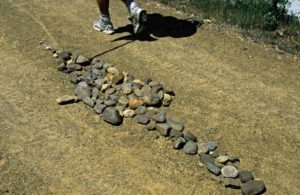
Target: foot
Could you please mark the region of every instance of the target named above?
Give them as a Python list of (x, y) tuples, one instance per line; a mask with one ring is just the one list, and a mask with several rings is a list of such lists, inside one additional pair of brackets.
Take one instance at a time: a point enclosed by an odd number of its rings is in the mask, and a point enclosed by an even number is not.
[(145, 23), (147, 19), (147, 15), (146, 11), (140, 8), (139, 7), (131, 17), (132, 21), (133, 29), (134, 34), (138, 34), (142, 32), (144, 29), (145, 28), (144, 23)]
[(103, 32), (109, 35), (113, 34), (115, 32), (113, 27), (112, 23), (107, 21), (102, 21), (101, 19), (97, 21), (94, 21), (93, 26), (94, 29), (100, 32)]

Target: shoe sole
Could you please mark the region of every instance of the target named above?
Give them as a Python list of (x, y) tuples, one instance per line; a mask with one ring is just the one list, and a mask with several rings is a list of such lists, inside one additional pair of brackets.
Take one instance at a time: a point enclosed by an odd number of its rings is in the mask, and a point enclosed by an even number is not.
[(114, 31), (108, 31), (104, 29), (101, 29), (96, 26), (95, 25), (94, 23), (93, 26), (94, 30), (99, 31), (97, 32), (102, 32), (109, 35), (114, 34)]

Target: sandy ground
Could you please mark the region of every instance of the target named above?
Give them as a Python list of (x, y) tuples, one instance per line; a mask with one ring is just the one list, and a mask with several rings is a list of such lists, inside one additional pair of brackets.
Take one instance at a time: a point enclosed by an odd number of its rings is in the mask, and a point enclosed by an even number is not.
[[(185, 155), (180, 151), (173, 150), (171, 141), (164, 138), (156, 139), (157, 132), (148, 132), (131, 120), (125, 120), (124, 125), (117, 127), (113, 127), (104, 122), (93, 110), (81, 103), (63, 106), (56, 105), (55, 99), (66, 94), (73, 94), (73, 86), (65, 75), (56, 70), (55, 60), (37, 44), (42, 37), (56, 47), (90, 56), (101, 54), (100, 58), (114, 65), (119, 69), (128, 71), (138, 78), (150, 77), (173, 88), (176, 93), (176, 98), (167, 112), (169, 117), (185, 122), (187, 128), (202, 140), (215, 140), (219, 145), (220, 154), (238, 155), (241, 159), (240, 168), (253, 171), (255, 177), (264, 180), (268, 189), (266, 194), (300, 194), (299, 148), (300, 144), (300, 86), (299, 61), (286, 54), (279, 54), (271, 47), (249, 42), (235, 35), (227, 35), (206, 24), (190, 35), (174, 36), (174, 32), (152, 32), (158, 36), (157, 41), (143, 40), (130, 41), (129, 33), (120, 29), (116, 35), (108, 36), (91, 29), (91, 22), (98, 17), (98, 11), (94, 0), (59, 1), (33, 0), (28, 1), (10, 0), (1, 0), (0, 5), (0, 163), (0, 194), (240, 194), (240, 191), (226, 189), (212, 181), (207, 170), (198, 166), (198, 157)], [(111, 1), (111, 11), (115, 28), (127, 26), (127, 11), (119, 1)], [(173, 16), (182, 20), (189, 16), (144, 0), (141, 4), (151, 13), (160, 13), (164, 16)]]

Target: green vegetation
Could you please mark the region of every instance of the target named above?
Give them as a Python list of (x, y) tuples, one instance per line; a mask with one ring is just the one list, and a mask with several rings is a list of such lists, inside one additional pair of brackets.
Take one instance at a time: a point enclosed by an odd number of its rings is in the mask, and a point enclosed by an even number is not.
[(184, 9), (184, 11), (191, 11), (203, 18), (211, 19), (216, 22), (223, 22), (239, 26), (249, 35), (256, 39), (262, 40), (279, 46), (280, 49), (296, 54), (300, 55), (300, 18), (295, 15), (288, 13), (287, 7), (289, 3), (288, 0), (184, 0), (180, 1), (174, 0), (162, 0), (160, 1), (166, 4), (170, 4)]

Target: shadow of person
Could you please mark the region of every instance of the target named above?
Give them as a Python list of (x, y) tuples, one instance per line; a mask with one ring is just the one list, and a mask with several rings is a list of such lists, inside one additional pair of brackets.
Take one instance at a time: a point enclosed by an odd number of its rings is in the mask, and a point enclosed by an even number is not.
[(180, 38), (187, 37), (191, 36), (197, 32), (197, 30), (203, 23), (202, 21), (192, 20), (177, 19), (176, 17), (170, 16), (164, 16), (160, 14), (154, 13), (147, 15), (147, 21), (145, 24), (145, 30), (141, 33), (135, 36), (132, 31), (132, 26), (133, 25), (129, 24), (123, 27), (120, 27), (115, 30), (115, 33), (120, 33), (129, 32), (130, 35), (123, 36), (113, 40), (112, 42), (123, 40), (127, 40), (150, 41), (154, 41), (160, 38), (165, 37)]

